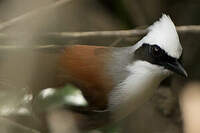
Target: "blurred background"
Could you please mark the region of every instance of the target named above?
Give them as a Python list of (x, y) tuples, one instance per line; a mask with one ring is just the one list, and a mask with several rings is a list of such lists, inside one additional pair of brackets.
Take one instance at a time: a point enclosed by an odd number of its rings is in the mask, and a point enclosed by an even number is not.
[[(84, 104), (84, 99), (78, 89), (70, 85), (58, 91), (51, 88), (45, 88), (46, 83), (51, 83), (54, 77), (57, 57), (55, 51), (59, 48), (69, 44), (83, 44), (109, 46), (127, 46), (135, 44), (144, 34), (122, 35), (92, 35), (82, 36), (81, 32), (100, 31), (112, 31), (137, 29), (141, 31), (157, 20), (164, 13), (168, 14), (174, 22), (176, 26), (186, 26), (184, 30), (179, 33), (181, 43), (184, 49), (183, 61), (189, 77), (184, 79), (176, 75), (167, 79), (163, 82), (153, 98), (141, 108), (122, 121), (114, 125), (101, 129), (90, 131), (92, 133), (146, 133), (180, 133), (184, 132), (189, 133), (199, 133), (200, 129), (198, 123), (200, 123), (200, 85), (199, 81), (200, 77), (200, 43), (200, 16), (200, 0), (41, 0), (0, 0), (0, 73), (0, 132), (5, 133), (41, 133), (46, 132), (46, 126), (50, 127), (50, 133), (78, 132), (76, 128), (76, 124), (67, 112), (63, 112), (59, 110), (50, 113), (47, 120), (43, 117), (51, 104), (58, 105), (64, 102), (74, 102)], [(68, 95), (78, 96), (79, 100), (75, 98), (71, 101), (65, 98)], [(191, 30), (189, 25), (195, 25)], [(62, 118), (68, 114), (69, 117)], [(33, 102), (35, 96), (37, 100)], [(71, 127), (69, 131), (67, 127)], [(43, 81), (44, 77), (47, 80)]]

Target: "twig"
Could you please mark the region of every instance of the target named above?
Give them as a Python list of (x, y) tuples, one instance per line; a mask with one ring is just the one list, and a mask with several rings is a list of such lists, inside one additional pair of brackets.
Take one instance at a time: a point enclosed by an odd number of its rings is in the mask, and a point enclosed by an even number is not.
[[(120, 38), (129, 37), (140, 37), (148, 33), (146, 29), (133, 29), (131, 30), (126, 30), (108, 31), (98, 31), (80, 32), (53, 32), (41, 35), (38, 36), (45, 37), (62, 38), (76, 39), (81, 38), (99, 37), (122, 37)], [(200, 25), (189, 25), (185, 26), (178, 26), (176, 27), (177, 31), (179, 34), (192, 33), (200, 33)], [(6, 34), (0, 33), (0, 39), (6, 39), (8, 36)], [(17, 34), (19, 35), (21, 33), (13, 33), (14, 34), (12, 35)]]
[(49, 11), (50, 10), (54, 9), (62, 5), (67, 2), (71, 2), (71, 0), (60, 0), (54, 3), (48, 4), (50, 5), (43, 6), (41, 7), (26, 13), (22, 15), (7, 21), (0, 24), (0, 30), (3, 30), (13, 25), (13, 24), (17, 24), (16, 23), (24, 20), (25, 19), (30, 18), (41, 13), (45, 13)]
[(8, 50), (23, 49), (35, 50), (50, 49), (54, 49), (59, 48), (57, 49), (65, 47), (64, 45), (58, 45), (54, 44), (56, 45), (50, 44), (52, 45), (35, 45), (31, 46), (19, 45), (0, 45), (0, 50)]
[[(98, 31), (82, 32), (67, 32), (55, 33), (57, 32), (52, 33), (48, 33), (47, 36), (61, 37), (72, 38), (90, 37), (136, 37), (145, 35), (147, 32), (147, 30), (145, 29), (134, 29), (132, 30), (127, 30), (111, 31)], [(200, 33), (200, 25), (189, 25), (187, 26), (177, 26), (176, 28), (179, 34), (187, 33)]]
[(122, 38), (120, 38), (116, 39), (113, 43), (111, 43), (110, 47), (114, 47), (118, 45), (122, 40)]
[[(33, 48), (44, 49), (44, 47), (46, 48), (57, 48), (62, 46), (57, 45), (50, 45), (46, 44), (45, 47), (44, 45), (40, 45), (41, 43), (51, 43), (52, 44), (52, 42), (47, 39), (53, 40), (57, 40), (57, 42), (65, 42), (66, 45), (69, 40), (89, 40), (93, 38), (97, 39), (100, 38), (100, 39), (105, 38), (111, 38), (114, 40), (118, 38), (137, 38), (144, 36), (147, 32), (147, 30), (145, 29), (135, 29), (133, 30), (128, 30), (110, 31), (99, 31), (81, 32), (56, 32), (44, 34), (38, 34), (39, 41), (41, 41), (39, 44), (39, 45), (34, 46), (33, 47)], [(200, 25), (190, 25), (186, 26), (177, 26), (176, 28), (179, 34), (200, 34)], [(17, 40), (15, 37), (15, 34), (19, 37), (24, 35), (19, 33), (13, 33), (14, 34), (9, 36), (6, 34), (0, 33), (0, 42), (2, 43), (6, 43), (8, 39), (10, 41), (6, 44), (18, 41)], [(4, 45), (0, 45), (0, 49), (6, 49), (23, 48), (23, 47), (27, 48), (27, 46), (15, 45), (17, 46)], [(43, 39), (46, 40), (43, 42), (42, 41)], [(54, 41), (53, 44), (55, 44)]]
[(184, 26), (177, 26), (176, 28), (178, 32), (182, 34), (183, 33), (200, 33), (200, 25), (188, 25)]
[(111, 37), (109, 36), (114, 37), (129, 37), (131, 36), (132, 37), (145, 35), (143, 34), (147, 33), (147, 30), (141, 29), (136, 29), (132, 30), (126, 30), (110, 31), (97, 31), (81, 32), (65, 32), (55, 33), (57, 32), (51, 33), (46, 34), (49, 36), (49, 35), (52, 36), (72, 38), (87, 37)]

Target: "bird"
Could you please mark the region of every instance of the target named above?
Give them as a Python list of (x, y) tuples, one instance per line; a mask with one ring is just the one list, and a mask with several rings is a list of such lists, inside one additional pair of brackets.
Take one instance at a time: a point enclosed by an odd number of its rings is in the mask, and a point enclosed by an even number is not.
[(155, 22), (147, 28), (148, 33), (139, 41), (131, 46), (121, 47), (96, 46), (94, 45), (76, 45), (66, 46), (58, 58), (58, 63), (59, 71), (56, 76), (57, 87), (60, 87), (67, 83), (71, 83), (79, 88), (87, 102), (89, 106), (85, 107), (71, 106), (67, 108), (78, 114), (79, 120), (85, 120), (89, 122), (80, 123), (80, 127), (98, 127), (107, 124), (107, 121), (116, 122), (121, 120), (137, 109), (150, 99), (163, 80), (174, 73), (176, 73), (186, 78), (188, 75), (182, 64), (182, 52), (183, 50), (174, 24), (169, 16), (163, 13), (159, 20)]

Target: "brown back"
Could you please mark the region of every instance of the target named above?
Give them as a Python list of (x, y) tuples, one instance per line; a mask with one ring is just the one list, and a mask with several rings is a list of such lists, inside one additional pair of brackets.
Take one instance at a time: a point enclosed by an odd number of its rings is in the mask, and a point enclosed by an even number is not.
[(60, 63), (61, 73), (59, 76), (63, 78), (65, 83), (66, 82), (70, 82), (76, 85), (82, 90), (83, 94), (88, 101), (90, 106), (95, 108), (98, 109), (102, 109), (106, 108), (107, 102), (107, 95), (112, 88), (112, 82), (108, 75), (105, 72), (105, 67), (107, 58), (109, 58), (109, 48), (107, 47), (99, 46), (77, 45), (72, 45), (74, 46), (67, 47), (64, 52), (61, 56), (60, 59)]

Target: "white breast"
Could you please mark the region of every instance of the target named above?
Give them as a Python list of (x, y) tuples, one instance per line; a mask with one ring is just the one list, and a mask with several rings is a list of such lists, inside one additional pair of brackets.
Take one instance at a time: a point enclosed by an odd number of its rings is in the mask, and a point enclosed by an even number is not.
[(143, 104), (153, 95), (154, 91), (158, 86), (163, 79), (168, 75), (169, 75), (169, 71), (163, 69), (163, 68), (156, 65), (153, 65), (145, 61), (136, 61), (135, 63), (128, 66), (127, 67), (128, 71), (130, 71), (130, 75), (125, 79), (125, 81), (120, 84), (112, 91), (109, 97), (109, 108), (112, 112), (117, 113), (117, 119), (122, 119), (119, 117), (123, 117), (134, 111), (136, 109), (141, 105)]

